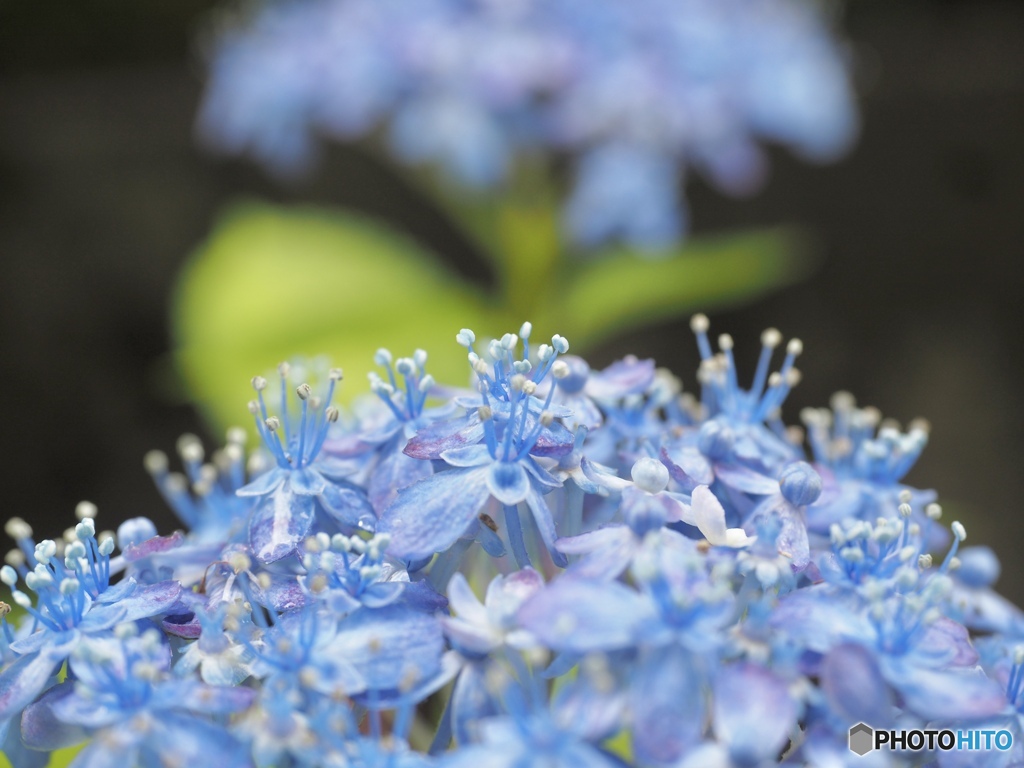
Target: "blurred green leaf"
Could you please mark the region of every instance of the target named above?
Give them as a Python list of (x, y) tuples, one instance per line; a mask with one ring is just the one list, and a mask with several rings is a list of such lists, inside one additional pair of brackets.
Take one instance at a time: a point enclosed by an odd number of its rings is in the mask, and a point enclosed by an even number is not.
[(580, 340), (590, 344), (630, 328), (689, 313), (738, 302), (792, 283), (804, 276), (811, 265), (806, 239), (796, 230), (779, 228), (733, 235), (690, 239), (677, 252), (647, 258), (625, 249), (596, 255), (586, 264), (564, 264), (563, 269), (571, 271), (571, 277), (559, 281), (559, 300), (546, 303), (555, 315), (551, 320), (570, 341)]
[(284, 209), (256, 203), (237, 205), (225, 215), (207, 241), (193, 254), (180, 279), (173, 309), (178, 366), (195, 401), (202, 404), (215, 425), (248, 424), (247, 402), (252, 396), (249, 380), (294, 355), (327, 355), (344, 370), (348, 384), (342, 387), (341, 400), (366, 391), (365, 374), (374, 367), (372, 357), (378, 347), (387, 346), (397, 355), (408, 355), (419, 346), (431, 352), (428, 368), (440, 382), (466, 380), (465, 352), (454, 343), (454, 334), (463, 326), (489, 327), (489, 316), (481, 291), (467, 284), (424, 248), (364, 217), (309, 208)]

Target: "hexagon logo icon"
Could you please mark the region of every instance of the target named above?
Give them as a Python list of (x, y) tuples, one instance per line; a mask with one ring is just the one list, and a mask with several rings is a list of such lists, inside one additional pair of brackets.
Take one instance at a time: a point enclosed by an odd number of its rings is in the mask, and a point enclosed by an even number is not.
[(873, 742), (873, 729), (864, 723), (860, 722), (849, 729), (849, 747), (851, 751), (860, 756), (863, 756), (874, 749)]

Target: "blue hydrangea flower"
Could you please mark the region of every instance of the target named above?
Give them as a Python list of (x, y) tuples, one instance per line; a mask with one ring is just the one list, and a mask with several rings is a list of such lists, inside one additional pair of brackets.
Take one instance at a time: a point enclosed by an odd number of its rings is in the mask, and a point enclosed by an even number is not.
[(812, 5), (793, 0), (641, 1), (637, 5), (618, 0), (525, 0), (511, 6), (479, 0), (433, 0), (411, 4), (395, 0), (306, 0), (265, 4), (221, 30), (210, 56), (210, 78), (198, 123), (202, 136), (221, 151), (251, 154), (277, 172), (294, 172), (314, 162), (320, 138), (348, 140), (380, 136), (400, 163), (438, 166), (447, 176), (474, 190), (500, 188), (524, 160), (551, 168), (554, 158), (569, 155), (575, 160), (563, 213), (565, 231), (577, 244), (591, 246), (615, 237), (654, 250), (671, 244), (688, 230), (688, 218), (681, 194), (682, 181), (692, 169), (729, 194), (748, 194), (764, 180), (767, 162), (759, 140), (786, 145), (807, 160), (831, 160), (847, 150), (858, 130), (845, 53)]

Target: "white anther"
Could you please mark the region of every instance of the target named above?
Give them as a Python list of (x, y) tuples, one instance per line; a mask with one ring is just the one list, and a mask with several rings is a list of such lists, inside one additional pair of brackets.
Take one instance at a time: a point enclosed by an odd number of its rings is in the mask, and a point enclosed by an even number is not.
[(411, 376), (415, 375), (417, 371), (417, 367), (415, 363), (411, 358), (404, 357), (398, 359), (395, 364), (395, 368), (398, 373), (403, 376)]
[(16, 568), (23, 566), (26, 562), (26, 558), (24, 552), (16, 548), (8, 551), (4, 557), (4, 562), (9, 565)]
[(16, 541), (31, 538), (33, 533), (31, 526), (19, 517), (12, 517), (6, 523), (4, 528), (5, 532), (8, 536)]
[(364, 554), (366, 547), (365, 541), (356, 535), (355, 535), (349, 537), (350, 551), (351, 551), (357, 554)]
[(339, 420), (340, 416), (340, 412), (337, 408), (333, 406), (329, 406), (325, 412), (325, 418), (328, 423), (335, 423)]
[(271, 432), (276, 432), (280, 427), (280, 420), (276, 417), (272, 416), (267, 418), (264, 423), (267, 429)]
[(59, 589), (62, 595), (69, 596), (78, 593), (81, 587), (80, 583), (77, 579), (71, 578), (65, 578), (60, 584)]
[(417, 386), (418, 392), (425, 394), (429, 392), (435, 385), (435, 378), (430, 374), (425, 374), (420, 380)]
[(553, 376), (559, 380), (563, 379), (569, 376), (571, 372), (569, 365), (564, 360), (557, 360), (552, 364), (551, 371)]
[(32, 600), (25, 593), (18, 590), (12, 590), (12, 597), (15, 603), (17, 603), (22, 609), (28, 609), (32, 607)]
[(803, 344), (801, 340), (797, 338), (792, 338), (787, 345), (787, 354), (795, 356), (802, 354), (803, 350)]
[(911, 523), (907, 528), (908, 534), (910, 537), (915, 538), (920, 535), (920, 525), (917, 523)]
[(342, 381), (344, 377), (342, 369), (337, 367), (331, 367), (328, 372), (328, 378), (333, 381), (337, 382)]
[(898, 512), (902, 518), (909, 518), (912, 513), (912, 509), (909, 503), (901, 503), (898, 507)]
[(260, 376), (254, 376), (251, 380), (252, 387), (255, 391), (260, 392), (267, 388), (267, 381), (264, 377)]
[(256, 581), (260, 588), (264, 590), (268, 590), (272, 584), (272, 579), (269, 573), (263, 572), (257, 575)]
[(0, 566), (0, 581), (9, 587), (13, 586), (17, 583), (18, 577), (17, 572), (9, 565)]
[(539, 344), (537, 351), (538, 359), (542, 362), (547, 362), (554, 355), (554, 349), (547, 344)]
[(769, 388), (775, 388), (779, 386), (782, 382), (782, 375), (778, 372), (772, 372), (769, 376), (767, 381)]
[(530, 380), (527, 380), (523, 383), (522, 390), (526, 395), (532, 395), (536, 392), (537, 387), (536, 383)]
[(493, 418), (493, 412), (490, 406), (482, 405), (477, 410), (477, 415), (481, 421), (487, 421)]
[(718, 339), (719, 348), (724, 351), (729, 351), (733, 349), (734, 345), (734, 341), (731, 335), (727, 334), (721, 334)]
[(462, 346), (468, 346), (475, 342), (476, 338), (475, 333), (470, 329), (464, 327), (456, 336), (456, 342)]
[(250, 569), (251, 565), (251, 559), (245, 554), (241, 552), (233, 552), (227, 559), (228, 562), (233, 571), (237, 574)]
[(391, 540), (390, 534), (386, 533), (378, 533), (372, 538), (382, 552), (386, 550), (390, 544)]
[(98, 508), (94, 503), (87, 501), (81, 501), (76, 505), (75, 512), (77, 519), (82, 520), (86, 518), (95, 518), (98, 512)]
[(513, 369), (516, 373), (523, 374), (528, 374), (532, 369), (532, 364), (527, 360), (513, 361)]
[(226, 437), (227, 443), (242, 446), (247, 442), (248, 434), (246, 430), (237, 426), (227, 428)]
[(864, 557), (863, 551), (859, 548), (855, 547), (845, 547), (840, 552), (841, 557), (851, 563), (859, 563), (863, 561)]
[(901, 504), (908, 504), (912, 501), (913, 495), (909, 489), (902, 489), (898, 495), (898, 499)]
[(426, 351), (422, 349), (415, 349), (413, 355), (413, 361), (419, 369), (423, 369), (425, 366), (428, 359), (428, 355)]
[(45, 539), (36, 544), (34, 554), (37, 561), (42, 564), (48, 564), (56, 553), (56, 544), (53, 540)]
[(521, 391), (524, 385), (527, 380), (522, 374), (514, 374), (510, 379), (510, 386), (512, 390), (517, 391)]
[(800, 370), (794, 367), (787, 371), (785, 379), (785, 383), (791, 388), (797, 386), (802, 379), (802, 374)]
[(90, 518), (85, 518), (75, 526), (76, 536), (83, 541), (95, 535), (95, 522)]
[(761, 333), (761, 342), (763, 346), (772, 349), (776, 348), (782, 341), (782, 335), (778, 329), (774, 328), (769, 328)]
[(569, 343), (567, 339), (560, 335), (556, 334), (552, 336), (551, 343), (552, 347), (560, 354), (566, 354), (569, 349)]
[(902, 548), (899, 553), (899, 559), (903, 562), (909, 562), (918, 551), (912, 546), (909, 545)]
[(926, 506), (925, 510), (926, 516), (932, 520), (939, 520), (942, 515), (942, 508), (940, 504), (936, 503), (931, 503)]
[(933, 565), (933, 561), (932, 554), (921, 554), (918, 558), (918, 567), (924, 570), (929, 568)]
[(488, 366), (486, 362), (481, 358), (477, 357), (476, 360), (471, 363), (474, 372), (480, 375), (486, 375), (488, 372)]
[(98, 547), (98, 551), (101, 556), (110, 556), (114, 550), (115, 546), (115, 541), (113, 537), (109, 536), (103, 538)]
[(376, 365), (381, 366), (386, 366), (392, 362), (392, 353), (386, 348), (381, 347), (376, 351), (373, 358)]
[(950, 561), (948, 567), (950, 571), (954, 571), (960, 568), (962, 564), (961, 558), (954, 556)]
[(1018, 645), (1013, 649), (1013, 654), (1014, 664), (1019, 665), (1024, 663), (1024, 645)]
[(690, 321), (690, 327), (693, 332), (699, 334), (706, 333), (710, 325), (709, 320), (705, 314), (700, 313), (693, 315)]
[(306, 400), (310, 397), (312, 393), (312, 389), (308, 383), (302, 383), (296, 387), (296, 393), (300, 400)]
[(337, 552), (349, 552), (351, 549), (349, 538), (339, 533), (334, 535), (332, 538), (332, 549)]
[(507, 351), (511, 351), (515, 349), (519, 340), (517, 334), (507, 333), (501, 337), (500, 344), (501, 348)]
[(961, 542), (966, 539), (966, 531), (963, 525), (958, 521), (953, 521), (951, 524), (951, 529), (953, 533), (957, 538)]
[(528, 339), (532, 332), (532, 324), (529, 322), (524, 322), (521, 326), (519, 333), (519, 336), (523, 339)]
[(148, 473), (154, 475), (161, 474), (167, 471), (168, 465), (168, 457), (164, 452), (157, 450), (151, 450), (145, 454), (143, 461), (144, 467)]
[(247, 408), (251, 415), (255, 415), (259, 414), (261, 410), (257, 401), (252, 400), (247, 403)]
[(554, 417), (553, 413), (545, 410), (541, 412), (539, 419), (540, 423), (544, 428), (549, 427), (553, 423)]

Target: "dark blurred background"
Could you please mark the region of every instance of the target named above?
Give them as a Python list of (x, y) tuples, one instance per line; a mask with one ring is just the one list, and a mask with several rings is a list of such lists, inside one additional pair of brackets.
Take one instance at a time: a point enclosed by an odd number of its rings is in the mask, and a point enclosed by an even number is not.
[[(202, 85), (201, 38), (215, 4), (207, 0), (60, 0), (42, 4), (0, 0), (0, 379), (4, 516), (20, 515), (51, 536), (72, 522), (75, 502), (89, 498), (101, 507), (101, 528), (138, 514), (151, 515), (166, 532), (174, 526), (142, 468), (141, 457), (150, 447), (171, 450), (179, 433), (204, 429), (171, 377), (168, 311), (175, 274), (226, 204), (240, 196), (346, 205), (393, 220), (485, 285), (490, 277), (471, 250), (387, 168), (359, 151), (334, 147), (316, 177), (285, 189), (245, 162), (214, 159), (197, 150), (191, 127)], [(698, 233), (781, 222), (804, 225), (816, 236), (822, 261), (807, 281), (746, 307), (712, 313), (712, 330), (731, 332), (750, 376), (761, 329), (771, 324), (805, 341), (804, 381), (786, 404), (788, 422), (806, 405), (825, 405), (832, 391), (844, 388), (902, 422), (925, 415), (933, 425), (931, 444), (908, 480), (919, 487), (936, 487), (949, 513), (967, 521), (970, 543), (990, 542), (1004, 562), (1003, 592), (1024, 603), (1024, 514), (1024, 405), (1017, 393), (1024, 379), (1024, 266), (1024, 48), (1024, 3), (991, 1), (852, 0), (843, 22), (856, 51), (865, 131), (855, 152), (835, 166), (813, 168), (777, 151), (770, 183), (759, 197), (739, 203), (696, 184), (688, 188)], [(591, 357), (602, 364), (628, 351), (656, 357), (692, 384), (697, 355), (685, 321), (618, 339)]]

